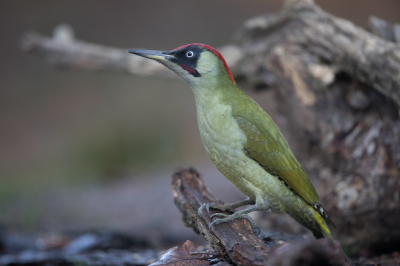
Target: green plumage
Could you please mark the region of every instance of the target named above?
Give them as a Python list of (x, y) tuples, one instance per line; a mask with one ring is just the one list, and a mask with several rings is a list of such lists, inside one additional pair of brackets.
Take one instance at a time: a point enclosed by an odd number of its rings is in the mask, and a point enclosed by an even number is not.
[[(214, 225), (231, 221), (240, 218), (248, 219), (253, 227), (257, 226), (247, 214), (254, 211), (269, 210), (280, 213), (286, 212), (303, 225), (312, 231), (316, 238), (326, 236), (334, 239), (327, 224), (334, 224), (320, 203), (318, 195), (310, 180), (291, 150), (286, 140), (270, 116), (254, 101), (237, 87), (231, 72), (221, 54), (212, 47), (202, 44), (193, 44), (182, 46), (169, 52), (142, 50), (130, 50), (131, 53), (158, 61), (174, 71), (189, 83), (195, 97), (198, 121), (201, 139), (209, 157), (219, 170), (240, 190), (249, 197), (246, 200), (228, 205), (207, 204), (206, 208), (212, 208), (235, 211), (231, 216), (220, 213), (210, 216), (216, 219), (210, 224), (210, 228)], [(242, 210), (234, 210), (244, 205), (252, 205)], [(198, 210), (201, 214), (204, 205)]]
[[(233, 209), (253, 202), (251, 207), (237, 211), (232, 216), (215, 220), (213, 223), (220, 223), (229, 221), (256, 210), (269, 210), (280, 213), (286, 212), (313, 232), (316, 237), (331, 236), (330, 230), (324, 221), (332, 222), (321, 205), (316, 191), (310, 180), (291, 150), (286, 140), (270, 116), (254, 101), (238, 88), (226, 63), (221, 55), (214, 48), (200, 44), (193, 44), (180, 47), (169, 52), (138, 50), (131, 50), (132, 53), (156, 60), (174, 71), (188, 82), (195, 96), (200, 135), (208, 156), (220, 171), (240, 190), (250, 198), (248, 200), (230, 205)], [(218, 206), (218, 208), (230, 208)]]
[(247, 142), (244, 148), (248, 151), (250, 157), (256, 161), (270, 173), (278, 176), (282, 179), (299, 195), (309, 204), (313, 205), (319, 202), (318, 194), (307, 175), (291, 150), (286, 140), (275, 123), (267, 113), (256, 103), (243, 93), (239, 100), (232, 102), (232, 115), (247, 137)]

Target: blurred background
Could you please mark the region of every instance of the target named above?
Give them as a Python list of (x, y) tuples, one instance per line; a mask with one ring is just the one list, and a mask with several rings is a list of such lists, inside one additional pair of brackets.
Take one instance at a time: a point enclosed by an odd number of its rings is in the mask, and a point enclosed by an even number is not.
[[(12, 1), (0, 1), (0, 226), (9, 230), (33, 232), (51, 232), (100, 228), (119, 230), (157, 241), (167, 239), (178, 242), (197, 238), (193, 231), (182, 226), (180, 213), (174, 205), (170, 186), (171, 176), (175, 168), (193, 166), (202, 173), (213, 194), (226, 202), (240, 200), (245, 197), (222, 176), (207, 158), (198, 133), (194, 99), (188, 86), (181, 80), (147, 79), (120, 73), (63, 71), (52, 67), (43, 59), (20, 51), (17, 44), (22, 33), (33, 30), (49, 36), (58, 24), (67, 23), (73, 28), (77, 39), (114, 47), (169, 50), (184, 44), (199, 42), (218, 47), (228, 43), (233, 32), (246, 20), (255, 16), (278, 11), (283, 1), (273, 0), (166, 1), (160, 0), (134, 1), (88, 1), (68, 0)], [(317, 4), (327, 11), (364, 27), (369, 16), (373, 15), (391, 22), (400, 22), (400, 0), (316, 0)], [(268, 110), (268, 92), (245, 91)]]

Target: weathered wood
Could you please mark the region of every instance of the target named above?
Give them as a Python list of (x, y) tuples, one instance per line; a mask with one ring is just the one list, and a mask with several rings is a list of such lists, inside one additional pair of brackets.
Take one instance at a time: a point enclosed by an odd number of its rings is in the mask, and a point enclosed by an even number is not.
[[(343, 71), (374, 88), (391, 99), (400, 107), (400, 45), (386, 41), (370, 33), (348, 21), (335, 17), (323, 11), (311, 1), (296, 0), (294, 1), (286, 1), (285, 7), (279, 15), (271, 16), (261, 16), (245, 22), (243, 27), (236, 32), (233, 44), (237, 46), (244, 54), (242, 58), (235, 67), (238, 67), (237, 74), (244, 73), (246, 77), (251, 76), (253, 80), (257, 76), (259, 82), (263, 83), (263, 75), (266, 69), (262, 58), (269, 55), (276, 48), (282, 45), (291, 45), (300, 48), (303, 58), (311, 63), (318, 65), (328, 65), (333, 68), (333, 72)], [(305, 58), (309, 55), (313, 55), (309, 58)], [(309, 73), (313, 69), (307, 69)], [(249, 69), (249, 65), (254, 65)]]
[[(52, 37), (44, 36), (36, 32), (32, 31), (23, 34), (19, 42), (20, 49), (25, 52), (35, 54), (44, 57), (50, 64), (63, 69), (93, 71), (110, 71), (125, 72), (141, 76), (157, 76), (163, 78), (174, 79), (178, 76), (157, 62), (140, 57), (134, 56), (128, 56), (128, 49), (124, 49), (104, 46), (75, 39), (73, 29), (68, 25), (62, 24), (55, 27)], [(240, 53), (236, 47), (228, 45), (221, 48), (220, 52), (224, 55), (227, 62), (233, 65), (240, 59)]]
[[(286, 0), (284, 11), (277, 16), (269, 15), (252, 19), (246, 22), (242, 28), (235, 35), (235, 40), (233, 44), (218, 48), (232, 69), (238, 69), (236, 75), (243, 74), (247, 77), (257, 81), (254, 77), (259, 77), (258, 82), (263, 82), (263, 78), (250, 70), (259, 70), (261, 60), (254, 60), (254, 56), (266, 53), (279, 44), (292, 42), (332, 63), (393, 99), (396, 104), (400, 106), (400, 46), (372, 35), (364, 30), (345, 20), (337, 18), (322, 11), (311, 0)], [(43, 36), (35, 32), (29, 32), (23, 35), (20, 42), (21, 49), (26, 52), (35, 53), (44, 56), (54, 65), (70, 69), (91, 70), (105, 70), (122, 71), (144, 76), (156, 76), (173, 78), (177, 76), (153, 61), (138, 57), (127, 57), (125, 49), (113, 48), (75, 40), (72, 29), (67, 25), (60, 25), (54, 31), (54, 36), (51, 38)], [(396, 25), (393, 34), (398, 34), (399, 29)], [(244, 64), (250, 60), (252, 64)], [(244, 61), (239, 60), (246, 57)]]
[(391, 24), (381, 19), (374, 16), (371, 16), (368, 21), (368, 30), (375, 35), (378, 36), (383, 39), (388, 41), (398, 43), (400, 44), (400, 24), (394, 23), (396, 24)]
[[(343, 265), (345, 261), (339, 244), (334, 242), (329, 239), (322, 239), (317, 241), (314, 239), (296, 239), (292, 242), (278, 241), (272, 252), (265, 243), (253, 234), (249, 222), (243, 219), (236, 221), (222, 224), (215, 226), (214, 230), (210, 231), (209, 226), (211, 222), (210, 216), (217, 211), (213, 210), (203, 211), (201, 217), (198, 214), (198, 208), (205, 203), (217, 202), (222, 203), (214, 198), (196, 170), (192, 168), (187, 169), (179, 169), (173, 174), (172, 187), (175, 203), (183, 214), (183, 223), (205, 238), (210, 244), (212, 248), (232, 262), (238, 265), (284, 265), (288, 266), (293, 265), (299, 265), (300, 260), (306, 265)], [(264, 237), (265, 241), (269, 241), (270, 237)], [(276, 244), (276, 240), (270, 243)]]
[[(234, 35), (233, 42), (221, 50), (238, 82), (249, 87), (261, 88), (270, 87), (274, 90), (269, 112), (278, 114), (274, 117), (315, 185), (325, 208), (333, 219), (338, 229), (338, 237), (348, 245), (367, 247), (378, 251), (400, 242), (400, 159), (400, 122), (399, 117), (400, 95), (400, 45), (380, 38), (347, 21), (325, 13), (310, 0), (286, 0), (284, 7), (280, 13), (261, 16), (247, 21)], [(52, 39), (37, 34), (25, 35), (21, 42), (24, 50), (41, 54), (57, 65), (72, 69), (125, 71), (133, 74), (174, 77), (173, 73), (149, 60), (127, 56), (125, 50), (85, 43), (63, 35), (61, 28)], [(396, 25), (392, 28), (394, 37), (399, 30)], [(382, 30), (372, 30), (383, 37)], [(381, 23), (384, 29), (389, 28)]]
[(220, 255), (212, 250), (208, 250), (200, 252), (197, 252), (193, 243), (188, 239), (181, 248), (175, 247), (170, 249), (165, 252), (160, 259), (160, 260), (148, 266), (164, 266), (168, 265), (175, 266), (207, 266), (211, 264), (211, 262), (217, 263), (221, 266), (229, 266), (230, 264), (223, 260)]
[(198, 215), (198, 210), (203, 203), (219, 202), (211, 194), (196, 170), (192, 168), (187, 170), (183, 169), (179, 169), (173, 174), (172, 187), (175, 203), (183, 214), (183, 223), (205, 238), (210, 244), (213, 249), (230, 260), (239, 265), (263, 265), (267, 259), (269, 248), (258, 238), (252, 232), (251, 227), (248, 221), (243, 219), (234, 222), (226, 223), (214, 226), (212, 233), (209, 229), (209, 225), (212, 223), (210, 216), (217, 211), (211, 209), (209, 214), (205, 209), (200, 218)]
[(124, 72), (144, 76), (158, 75), (157, 76), (173, 78), (175, 77), (172, 72), (154, 61), (148, 60), (140, 57), (128, 56), (127, 49), (115, 48), (86, 42), (75, 39), (73, 30), (67, 25), (63, 24), (58, 26), (54, 29), (52, 37), (47, 37), (32, 31), (24, 34), (19, 41), (20, 47), (23, 51), (36, 54), (45, 57), (50, 64), (64, 69), (79, 70), (103, 70)]
[[(252, 78), (248, 81), (258, 86), (264, 82), (262, 77), (274, 75), (275, 103), (278, 108), (278, 121), (284, 121), (282, 129), (285, 135), (296, 142), (295, 152), (316, 186), (323, 204), (332, 217), (337, 227), (340, 239), (349, 245), (368, 246), (373, 249), (389, 248), (400, 241), (400, 228), (397, 224), (400, 219), (400, 125), (398, 110), (400, 91), (400, 46), (380, 39), (346, 21), (325, 13), (315, 6), (305, 4), (299, 8), (288, 4), (280, 15), (260, 17), (247, 22), (236, 35), (234, 44), (247, 53), (239, 63), (236, 71)], [(252, 68), (246, 66), (256, 63)]]

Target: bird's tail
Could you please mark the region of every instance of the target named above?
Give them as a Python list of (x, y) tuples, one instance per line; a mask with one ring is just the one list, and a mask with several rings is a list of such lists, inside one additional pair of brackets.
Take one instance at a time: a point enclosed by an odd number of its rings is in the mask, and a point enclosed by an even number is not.
[[(331, 232), (328, 225), (327, 226), (326, 220), (322, 217), (320, 213), (319, 213), (313, 209), (314, 211), (314, 219), (320, 229), (320, 230), (319, 234), (314, 233), (314, 235), (318, 238), (319, 238), (318, 236), (322, 235), (331, 239), (334, 241), (336, 241)], [(343, 250), (343, 248), (341, 248), (342, 252), (346, 259), (348, 263), (352, 266), (354, 265)]]

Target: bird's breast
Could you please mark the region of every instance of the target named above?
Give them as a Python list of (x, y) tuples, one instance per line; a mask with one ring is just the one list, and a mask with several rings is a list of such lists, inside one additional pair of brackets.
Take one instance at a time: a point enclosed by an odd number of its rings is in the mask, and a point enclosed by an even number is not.
[(239, 159), (236, 157), (241, 157), (243, 153), (243, 147), (247, 140), (245, 135), (238, 125), (236, 121), (231, 114), (232, 110), (231, 106), (216, 103), (215, 105), (206, 107), (202, 106), (198, 107), (197, 111), (199, 128), (201, 137), (206, 150), (212, 161), (216, 164), (226, 163), (226, 161), (230, 162)]
[(210, 104), (197, 104), (197, 112), (199, 128), (202, 141), (208, 156), (225, 177), (227, 177), (237, 188), (250, 197), (254, 198), (253, 191), (249, 188), (247, 180), (249, 177), (243, 173), (249, 170), (249, 162), (254, 163), (245, 154), (243, 150), (247, 139), (244, 133), (239, 127), (232, 115), (232, 107), (228, 105), (222, 104), (215, 100)]
[(290, 191), (275, 177), (272, 176), (255, 161), (246, 155), (244, 150), (247, 140), (245, 133), (241, 130), (236, 120), (232, 115), (232, 106), (218, 102), (215, 98), (204, 103), (196, 99), (197, 114), (201, 138), (204, 146), (209, 157), (221, 173), (241, 191), (256, 202), (260, 209), (271, 209), (276, 212), (280, 212), (286, 210), (280, 199), (283, 197), (292, 196)]

